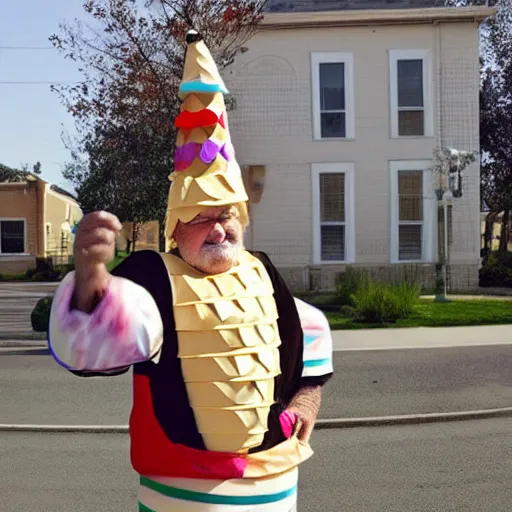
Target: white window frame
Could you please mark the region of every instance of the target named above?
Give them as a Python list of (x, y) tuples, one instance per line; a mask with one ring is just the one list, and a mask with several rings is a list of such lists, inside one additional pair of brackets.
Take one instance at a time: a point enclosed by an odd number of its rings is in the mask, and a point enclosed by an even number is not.
[[(390, 175), (391, 179), (390, 194), (391, 219), (390, 240), (390, 259), (391, 263), (403, 264), (424, 263), (434, 262), (435, 246), (435, 225), (436, 205), (432, 177), (432, 173), (429, 169), (433, 162), (429, 160), (415, 160), (413, 161), (390, 161)], [(400, 223), (399, 214), (398, 175), (399, 171), (423, 171), (423, 189), (422, 256), (420, 260), (399, 260), (399, 225), (405, 223)], [(411, 224), (418, 224), (421, 222), (411, 222)]]
[(0, 218), (0, 224), (5, 221), (21, 222), (22, 220), (24, 227), (24, 252), (20, 253), (4, 253), (2, 252), (1, 241), (1, 236), (0, 239), (0, 256), (8, 256), (6, 257), (13, 256), (28, 255), (27, 251), (26, 253), (27, 247), (27, 223), (25, 218)]
[[(434, 136), (434, 108), (432, 78), (432, 52), (429, 50), (390, 50), (390, 87), (391, 131), (392, 138), (398, 138), (402, 139), (413, 138), (428, 138)], [(398, 102), (398, 61), (403, 60), (419, 60), (420, 58), (423, 62), (423, 84), (424, 104), (423, 108), (424, 112), (424, 135), (399, 135), (399, 124), (398, 115), (399, 111)], [(403, 110), (414, 110), (412, 107)]]
[[(320, 141), (344, 140), (355, 139), (355, 117), (354, 94), (354, 58), (352, 53), (327, 52), (329, 53), (311, 53), (312, 77), (312, 94), (313, 128), (314, 139)], [(328, 64), (331, 63), (343, 63), (345, 66), (344, 79), (345, 77), (345, 121), (346, 125), (345, 130), (345, 137), (331, 137), (323, 138), (321, 134), (320, 88), (320, 64)]]
[[(325, 163), (321, 164), (312, 164), (312, 200), (313, 210), (312, 214), (313, 222), (313, 264), (346, 264), (355, 262), (355, 229), (354, 186), (354, 169), (355, 167), (353, 163)], [(321, 222), (320, 199), (320, 174), (338, 174), (342, 172), (345, 176), (345, 222)], [(345, 260), (329, 260), (325, 261), (321, 259), (321, 225), (345, 225)]]

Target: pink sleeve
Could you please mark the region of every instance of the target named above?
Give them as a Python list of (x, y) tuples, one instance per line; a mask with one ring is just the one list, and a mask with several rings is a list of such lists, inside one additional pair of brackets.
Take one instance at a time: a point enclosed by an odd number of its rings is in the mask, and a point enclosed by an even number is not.
[(90, 315), (78, 310), (71, 310), (70, 305), (75, 286), (75, 273), (71, 272), (66, 276), (57, 289), (51, 309), (49, 333), (49, 348), (56, 361), (67, 369), (79, 371), (107, 373), (128, 367), (133, 364), (155, 358), (159, 355), (163, 339), (163, 325), (158, 308), (153, 298), (146, 289), (124, 278), (113, 276), (101, 302)]
[(279, 417), (281, 428), (284, 435), (287, 439), (292, 436), (294, 427), (297, 420), (296, 414), (289, 411), (283, 411)]

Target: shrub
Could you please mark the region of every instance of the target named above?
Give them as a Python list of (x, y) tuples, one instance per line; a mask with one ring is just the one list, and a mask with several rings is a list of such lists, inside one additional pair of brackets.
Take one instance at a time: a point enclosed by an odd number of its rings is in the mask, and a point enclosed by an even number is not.
[(341, 306), (340, 311), (341, 315), (347, 318), (357, 318), (357, 313), (356, 309), (352, 306), (348, 305), (345, 305)]
[(479, 285), (482, 287), (512, 287), (512, 254), (508, 253), (492, 252), (488, 257), (485, 265), (479, 270)]
[(407, 318), (413, 313), (416, 306), (418, 304), (421, 291), (421, 287), (418, 283), (410, 281), (403, 281), (392, 288), (398, 300), (400, 314), (400, 318)]
[(40, 257), (36, 258), (36, 273), (40, 273), (42, 274), (51, 272), (53, 269), (53, 264), (51, 258), (38, 258)]
[(336, 280), (336, 294), (338, 299), (338, 303), (342, 305), (353, 306), (353, 295), (357, 292), (361, 285), (365, 284), (370, 279), (370, 275), (367, 270), (351, 267), (347, 267), (345, 271), (337, 275)]
[(21, 281), (25, 280), (25, 274), (4, 274), (0, 275), (0, 281), (12, 282), (13, 281)]
[(419, 300), (420, 288), (416, 283), (404, 281), (397, 285), (382, 283), (378, 283), (369, 278), (364, 285), (360, 286), (353, 296), (354, 307), (360, 320), (367, 323), (393, 323), (400, 319), (410, 316)]
[(31, 321), (32, 327), (35, 332), (48, 332), (49, 328), (49, 324), (50, 314), (53, 298), (54, 297), (49, 296), (41, 299), (38, 301), (31, 314)]

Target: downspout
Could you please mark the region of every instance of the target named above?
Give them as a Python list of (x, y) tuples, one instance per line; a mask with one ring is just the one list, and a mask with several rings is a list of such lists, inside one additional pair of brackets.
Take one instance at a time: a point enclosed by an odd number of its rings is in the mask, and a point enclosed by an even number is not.
[[(436, 73), (436, 98), (435, 102), (436, 112), (436, 122), (435, 145), (438, 149), (442, 147), (444, 137), (443, 133), (442, 110), (442, 41), (441, 24), (438, 20), (433, 23), (435, 28), (434, 33), (435, 63)], [(436, 296), (437, 301), (439, 298), (438, 282), (441, 277), (439, 273), (441, 269), (441, 254), (440, 249), (444, 246), (444, 242), (440, 238), (441, 234), (444, 230), (444, 226), (440, 222), (440, 213), (439, 202), (435, 194), (434, 201), (435, 201), (434, 214), (434, 225), (436, 228), (436, 235), (434, 238), (434, 252), (436, 264), (435, 280)], [(443, 223), (447, 220), (443, 218)]]
[(44, 185), (42, 197), (42, 216), (43, 222), (42, 220), (43, 240), (43, 247), (41, 251), (41, 255), (43, 258), (47, 255), (46, 251), (47, 247), (47, 241), (46, 218), (46, 204), (47, 190), (50, 185), (46, 182)]
[(435, 50), (436, 54), (435, 58), (436, 62), (436, 117), (438, 125), (436, 132), (436, 146), (441, 148), (444, 141), (442, 117), (442, 86), (441, 88), (442, 80), (442, 45), (441, 22), (435, 22)]
[[(435, 22), (435, 46), (436, 86), (436, 115), (437, 125), (435, 141), (435, 145), (439, 148), (443, 147), (444, 139), (442, 113), (442, 30), (440, 22)], [(438, 236), (435, 237), (436, 249), (439, 259), (439, 230), (441, 227), (439, 224), (438, 208), (436, 206), (435, 211), (436, 216), (435, 223), (438, 229)]]

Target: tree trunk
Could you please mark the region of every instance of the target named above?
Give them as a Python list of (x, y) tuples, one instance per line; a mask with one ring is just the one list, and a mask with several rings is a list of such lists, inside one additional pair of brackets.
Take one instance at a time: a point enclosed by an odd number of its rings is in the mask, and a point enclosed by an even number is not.
[(494, 228), (494, 224), (496, 220), (497, 213), (492, 211), (488, 213), (485, 221), (484, 244), (484, 249), (487, 251), (492, 251), (492, 243)]
[(164, 251), (165, 253), (165, 241), (166, 243), (165, 234), (165, 226), (162, 227), (160, 224), (159, 229), (159, 251), (163, 253)]
[(126, 246), (125, 251), (128, 255), (130, 253), (131, 249), (132, 242), (128, 237), (126, 240)]
[(132, 249), (134, 253), (136, 250), (136, 243), (138, 239), (139, 234), (140, 226), (137, 222), (133, 222), (132, 225)]

